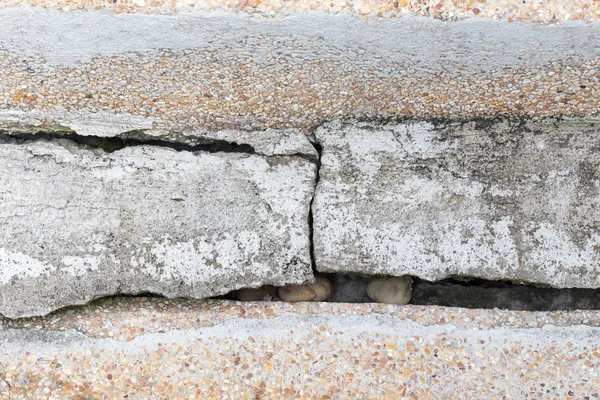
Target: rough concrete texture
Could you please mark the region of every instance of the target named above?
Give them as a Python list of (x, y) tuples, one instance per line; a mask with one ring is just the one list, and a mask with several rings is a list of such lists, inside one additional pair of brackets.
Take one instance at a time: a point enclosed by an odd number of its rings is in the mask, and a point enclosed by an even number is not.
[(238, 303), (132, 298), (98, 302), (82, 308), (66, 310), (41, 318), (0, 321), (0, 399), (124, 398), (285, 399), (435, 399), (597, 398), (600, 394), (598, 359), (600, 355), (600, 317), (598, 312), (536, 313), (430, 307), (305, 303)]
[(120, 0), (116, 2), (100, 0), (4, 0), (0, 5), (4, 7), (13, 7), (34, 6), (65, 11), (80, 10), (113, 12), (118, 14), (127, 13), (165, 14), (169, 15), (185, 12), (205, 10), (225, 10), (259, 17), (276, 18), (294, 13), (310, 11), (338, 15), (350, 14), (359, 15), (365, 18), (401, 18), (407, 15), (414, 15), (452, 21), (470, 19), (521, 21), (528, 21), (545, 24), (561, 21), (594, 21), (600, 19), (600, 5), (590, 0), (537, 0), (516, 2), (512, 0), (483, 0), (451, 1), (441, 2), (437, 0), (364, 0), (360, 1), (336, 0), (299, 0), (282, 2), (278, 0), (256, 0), (252, 1), (242, 0), (192, 0), (180, 1), (158, 0)]
[(334, 122), (318, 129), (315, 134), (323, 147), (319, 182), (314, 203), (314, 240), (316, 267), (320, 272), (348, 272), (370, 274), (413, 275), (429, 280), (439, 280), (453, 275), (538, 283), (561, 287), (600, 288), (600, 174), (600, 162), (598, 124), (592, 121), (567, 121), (519, 122), (502, 121), (458, 124), (404, 123), (379, 124)]
[(68, 141), (57, 140), (52, 142), (38, 141), (21, 144), (5, 143), (0, 145), (0, 193), (2, 229), (0, 235), (0, 312), (6, 316), (17, 317), (42, 314), (67, 305), (84, 303), (97, 296), (120, 293), (152, 292), (166, 295), (199, 298), (222, 294), (243, 287), (255, 287), (265, 284), (283, 285), (304, 283), (312, 279), (308, 222), (309, 205), (313, 194), (316, 166), (301, 157), (281, 156), (269, 157), (240, 153), (177, 152), (171, 149), (148, 146), (128, 147), (113, 153), (79, 147)]
[[(315, 58), (333, 58), (341, 60), (357, 57), (372, 64), (417, 61), (429, 68), (440, 70), (462, 66), (471, 72), (494, 69), (498, 67), (542, 64), (576, 55), (589, 59), (597, 56), (597, 46), (600, 41), (596, 34), (600, 28), (598, 23), (565, 23), (549, 27), (530, 24), (488, 20), (471, 20), (448, 23), (427, 18), (406, 17), (402, 19), (381, 19), (374, 23), (367, 19), (348, 16), (333, 16), (320, 13), (297, 13), (275, 19), (251, 18), (246, 15), (219, 11), (184, 13), (174, 16), (138, 14), (115, 14), (99, 12), (70, 13), (34, 8), (0, 8), (0, 14), (4, 22), (0, 28), (0, 39), (6, 49), (29, 56), (42, 53), (49, 65), (75, 65), (85, 63), (97, 56), (110, 56), (135, 52), (155, 52), (166, 49), (173, 51), (214, 50), (225, 47), (229, 53), (242, 57), (256, 56), (266, 61), (272, 48), (258, 45), (262, 39), (281, 41), (272, 45), (284, 52), (284, 41), (294, 41), (298, 49), (294, 56), (303, 61), (311, 61)], [(494, 57), (473, 57), (474, 53), (484, 55), (493, 50)], [(414, 45), (419, 43), (429, 43), (427, 47)], [(400, 36), (407, 40), (396, 40)]]

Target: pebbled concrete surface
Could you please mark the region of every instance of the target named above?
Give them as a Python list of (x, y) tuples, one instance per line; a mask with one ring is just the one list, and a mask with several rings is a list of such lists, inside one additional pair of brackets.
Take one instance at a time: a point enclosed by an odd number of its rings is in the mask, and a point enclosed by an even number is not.
[[(0, 68), (3, 72), (0, 99), (0, 110), (45, 112), (50, 119), (65, 119), (62, 112), (91, 114), (90, 123), (76, 117), (77, 131), (114, 131), (117, 126), (147, 126), (168, 131), (197, 130), (288, 128), (309, 129), (331, 118), (469, 118), (500, 115), (521, 117), (582, 116), (597, 115), (600, 102), (600, 22), (569, 21), (565, 5), (525, 4), (531, 14), (561, 16), (558, 23), (548, 25), (495, 19), (483, 14), (483, 3), (471, 4), (466, 8), (482, 7), (479, 16), (458, 21), (425, 17), (416, 9), (450, 11), (441, 1), (431, 7), (419, 1), (402, 17), (366, 18), (355, 13), (354, 7), (376, 6), (370, 2), (343, 4), (354, 12), (337, 15), (317, 11), (285, 12), (283, 3), (273, 0), (283, 10), (272, 18), (255, 17), (243, 12), (199, 10), (172, 15), (146, 14), (136, 6), (133, 14), (117, 14), (124, 3), (102, 2), (102, 6), (114, 11), (93, 11), (99, 2), (78, 0), (58, 7), (20, 7), (8, 8), (5, 1), (0, 6)], [(158, 4), (154, 1), (147, 4), (148, 11), (186, 9), (188, 2), (167, 2)], [(588, 4), (585, 14), (596, 15), (597, 6)], [(86, 11), (67, 12), (72, 7), (84, 7)], [(114, 127), (105, 122), (116, 121)]]
[(259, 17), (276, 18), (294, 13), (310, 11), (335, 15), (358, 15), (364, 18), (402, 18), (407, 15), (415, 15), (449, 21), (472, 19), (518, 21), (528, 21), (540, 24), (546, 24), (562, 21), (594, 21), (600, 18), (600, 7), (597, 3), (586, 0), (537, 0), (521, 2), (515, 2), (511, 0), (487, 0), (452, 2), (440, 2), (436, 0), (364, 0), (359, 2), (344, 0), (296, 0), (292, 2), (283, 2), (276, 0), (257, 0), (253, 1), (239, 0), (224, 1), (220, 0), (193, 0), (181, 1), (155, 0), (151, 1), (141, 0), (121, 0), (115, 3), (99, 0), (3, 0), (2, 7), (18, 7), (35, 6), (47, 9), (55, 9), (64, 11), (79, 10), (100, 10), (117, 13), (142, 13), (172, 15), (190, 11), (225, 10)]
[(120, 398), (126, 395), (130, 398), (285, 399), (349, 399), (528, 398), (598, 398), (600, 385), (597, 360), (600, 355), (599, 312), (538, 313), (457, 309), (438, 307), (334, 304), (244, 303), (217, 301), (207, 302), (139, 298), (99, 301), (87, 307), (66, 310), (41, 318), (0, 321), (0, 399)]
[(0, 312), (10, 318), (44, 314), (64, 306), (84, 303), (98, 296), (123, 293), (153, 292), (171, 297), (180, 296), (203, 298), (223, 294), (242, 287), (256, 287), (265, 284), (283, 285), (304, 283), (313, 279), (309, 249), (308, 212), (314, 189), (316, 165), (300, 157), (280, 156), (269, 157), (242, 153), (213, 153), (180, 151), (150, 146), (128, 147), (113, 153), (84, 148), (67, 141), (56, 140), (51, 142), (39, 141), (20, 144), (0, 143), (0, 193), (2, 229), (0, 233)]
[(571, 121), (513, 122), (508, 121), (436, 124), (415, 122), (380, 124), (337, 121), (318, 128), (315, 133), (323, 148), (319, 181), (313, 207), (315, 259), (319, 272), (336, 272), (416, 276), (429, 280), (438, 280), (455, 275), (546, 284), (558, 287), (600, 288), (600, 213), (598, 209), (600, 194), (600, 165), (598, 123), (591, 120)]

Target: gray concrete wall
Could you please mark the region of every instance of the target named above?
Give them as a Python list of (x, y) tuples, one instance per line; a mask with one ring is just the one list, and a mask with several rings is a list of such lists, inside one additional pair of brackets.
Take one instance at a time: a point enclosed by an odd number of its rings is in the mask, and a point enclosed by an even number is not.
[(280, 286), (304, 283), (313, 279), (310, 256), (309, 205), (313, 195), (316, 165), (304, 158), (288, 156), (265, 156), (242, 153), (179, 152), (154, 146), (128, 147), (110, 154), (98, 149), (83, 148), (67, 141), (17, 143), (0, 143), (0, 161), (2, 173), (0, 188), (2, 230), (0, 234), (0, 313), (11, 317), (43, 314), (64, 306), (84, 303), (103, 295), (151, 292), (173, 297), (181, 296), (201, 298), (224, 294), (234, 289), (272, 284)]
[[(65, 140), (40, 133), (33, 135), (29, 124), (22, 136), (14, 125), (0, 146), (3, 176), (1, 189), (3, 230), (0, 236), (0, 286), (2, 313), (9, 316), (39, 315), (69, 304), (80, 304), (100, 295), (147, 292), (201, 298), (222, 294), (243, 287), (296, 284), (312, 281), (313, 271), (371, 275), (411, 275), (430, 280), (460, 276), (567, 287), (600, 288), (600, 215), (597, 207), (600, 196), (598, 124), (592, 120), (548, 121), (535, 122), (511, 121), (456, 123), (404, 122), (375, 123), (334, 121), (318, 127), (311, 138), (297, 131), (269, 131), (237, 136), (241, 140), (230, 148), (193, 147), (179, 151), (164, 146), (177, 146), (177, 138), (151, 145), (148, 131), (112, 153), (101, 147), (95, 148), (75, 143), (83, 137), (71, 133)], [(214, 132), (203, 137), (205, 142), (225, 143), (232, 133)], [(314, 265), (309, 252), (314, 246)]]

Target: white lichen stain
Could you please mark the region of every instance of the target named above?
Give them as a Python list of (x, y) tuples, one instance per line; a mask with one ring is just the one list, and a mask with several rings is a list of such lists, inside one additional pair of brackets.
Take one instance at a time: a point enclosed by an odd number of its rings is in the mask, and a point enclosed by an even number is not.
[(62, 258), (62, 262), (65, 266), (60, 270), (70, 274), (77, 277), (84, 276), (88, 272), (93, 271), (97, 271), (99, 268), (101, 263), (101, 259), (95, 256), (91, 255), (86, 255), (84, 256), (66, 256)]
[(176, 242), (167, 237), (159, 241), (152, 246), (150, 252), (155, 257), (155, 262), (145, 264), (143, 271), (154, 279), (163, 282), (178, 279), (189, 285), (206, 282), (219, 277), (238, 275), (244, 270), (239, 266), (251, 263), (258, 270), (266, 267), (257, 261), (253, 262), (254, 255), (260, 253), (260, 237), (257, 231), (243, 231), (236, 234), (226, 233), (215, 239), (200, 238), (187, 241)]
[(7, 248), (0, 248), (0, 284), (6, 285), (14, 278), (36, 278), (50, 273), (55, 271), (56, 267), (46, 262), (22, 253), (6, 249)]
[(531, 236), (524, 236), (532, 248), (530, 259), (531, 266), (542, 271), (545, 276), (552, 277), (552, 282), (556, 285), (561, 285), (574, 279), (581, 279), (581, 271), (579, 271), (582, 267), (595, 273), (600, 272), (600, 256), (597, 249), (600, 244), (600, 234), (592, 234), (582, 247), (573, 242), (568, 233), (549, 223), (541, 223)]

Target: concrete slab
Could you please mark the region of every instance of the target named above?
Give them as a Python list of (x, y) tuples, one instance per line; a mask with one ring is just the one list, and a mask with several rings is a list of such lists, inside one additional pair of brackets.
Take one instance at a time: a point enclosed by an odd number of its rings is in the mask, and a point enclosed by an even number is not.
[(20, 320), (2, 320), (0, 327), (0, 395), (6, 399), (39, 398), (132, 398), (283, 399), (345, 399), (532, 398), (595, 398), (600, 395), (597, 359), (600, 354), (600, 316), (598, 312), (538, 313), (453, 309), (439, 307), (327, 304), (205, 302), (138, 298), (102, 301), (83, 308), (62, 311), (45, 317)]
[[(78, 1), (76, 6), (65, 0), (29, 1), (42, 7), (11, 7), (5, 0), (0, 6), (0, 68), (3, 72), (0, 90), (0, 110), (58, 114), (65, 109), (74, 114), (88, 114), (91, 118), (77, 118), (78, 131), (104, 133), (123, 127), (140, 127), (170, 130), (297, 128), (309, 129), (330, 118), (467, 118), (502, 115), (517, 116), (598, 115), (600, 81), (596, 77), (600, 60), (600, 26), (596, 4), (577, 5), (555, 4), (505, 4), (504, 11), (495, 0), (486, 11), (485, 4), (459, 5), (415, 2), (401, 11), (402, 2), (366, 0), (359, 5), (311, 0), (301, 8), (302, 1), (261, 3), (258, 11), (248, 0), (231, 2), (219, 0), (174, 3), (137, 1), (112, 3), (102, 0)], [(442, 20), (423, 15), (427, 10), (448, 16)], [(518, 8), (528, 10), (523, 16), (508, 16)], [(339, 15), (319, 8), (338, 7)], [(106, 124), (105, 114), (111, 115), (115, 125)]]
[(316, 135), (323, 147), (322, 164), (314, 206), (314, 239), (316, 266), (319, 271), (372, 274), (413, 275), (429, 280), (437, 280), (456, 275), (552, 285), (556, 287), (598, 288), (600, 284), (600, 168), (598, 123), (590, 120), (573, 121), (448, 123), (435, 125), (431, 123), (399, 123), (381, 124), (336, 122), (317, 128)]
[(309, 204), (313, 195), (316, 166), (303, 158), (287, 156), (267, 157), (253, 154), (190, 152), (150, 146), (128, 147), (113, 153), (83, 148), (68, 141), (56, 140), (50, 142), (0, 143), (0, 193), (2, 229), (0, 233), (0, 313), (12, 317), (39, 315), (68, 305), (84, 303), (98, 296), (123, 293), (153, 292), (169, 296), (201, 298), (223, 294), (242, 287), (256, 287), (265, 284), (283, 285), (304, 283), (312, 279), (308, 222)]

